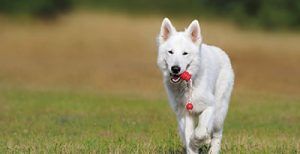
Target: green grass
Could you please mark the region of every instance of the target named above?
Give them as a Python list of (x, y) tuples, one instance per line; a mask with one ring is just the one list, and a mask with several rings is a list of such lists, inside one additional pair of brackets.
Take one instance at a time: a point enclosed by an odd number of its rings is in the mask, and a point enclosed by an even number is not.
[[(61, 91), (43, 91), (12, 89), (0, 90), (0, 153), (22, 153), (26, 152), (35, 153), (105, 153), (109, 152), (132, 153), (171, 153), (182, 152), (182, 147), (177, 134), (177, 126), (174, 114), (171, 111), (166, 100), (157, 100), (133, 96), (109, 95), (85, 92)], [(300, 144), (300, 114), (299, 109), (300, 107), (299, 98), (295, 98), (282, 96), (277, 96), (254, 93), (250, 94), (245, 92), (234, 95), (226, 122), (222, 147), (222, 153), (300, 153)]]

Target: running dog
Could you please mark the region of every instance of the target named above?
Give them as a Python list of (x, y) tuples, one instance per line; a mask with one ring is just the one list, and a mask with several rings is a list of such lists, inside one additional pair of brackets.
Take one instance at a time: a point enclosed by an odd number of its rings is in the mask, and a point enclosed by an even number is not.
[[(230, 60), (226, 53), (220, 48), (203, 43), (200, 26), (197, 20), (194, 20), (185, 31), (177, 31), (168, 18), (165, 18), (162, 23), (160, 33), (157, 39), (158, 45), (158, 54), (157, 63), (162, 73), (165, 88), (167, 92), (170, 105), (173, 110), (176, 114), (178, 122), (180, 136), (188, 154), (193, 154), (198, 153), (201, 145), (206, 144), (210, 144), (209, 153), (214, 154), (219, 153), (221, 146), (221, 142), (224, 122), (228, 109), (234, 82), (234, 75)], [(189, 82), (184, 80), (180, 79), (180, 75), (185, 72), (191, 73), (191, 78)], [(185, 106), (189, 98), (192, 104), (192, 109), (188, 110)], [(192, 86), (188, 86), (190, 82), (192, 82)]]

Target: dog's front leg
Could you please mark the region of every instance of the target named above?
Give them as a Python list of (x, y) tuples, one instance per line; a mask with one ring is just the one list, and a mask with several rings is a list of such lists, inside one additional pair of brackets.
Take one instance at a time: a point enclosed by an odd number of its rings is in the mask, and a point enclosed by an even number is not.
[(185, 115), (185, 136), (186, 150), (187, 154), (197, 154), (198, 152), (198, 150), (195, 150), (190, 147), (190, 143), (192, 135), (194, 132), (194, 120), (193, 115), (192, 115), (188, 112), (186, 112)]
[(185, 132), (185, 116), (181, 114), (179, 114), (177, 115), (178, 125), (178, 129), (180, 137), (184, 147), (186, 147)]
[(205, 141), (210, 139), (210, 135), (212, 130), (213, 120), (213, 116), (214, 108), (210, 106), (209, 106), (200, 114), (199, 119), (198, 126), (196, 127), (194, 132), (191, 138), (190, 145), (192, 149), (198, 149), (201, 144), (205, 143)]

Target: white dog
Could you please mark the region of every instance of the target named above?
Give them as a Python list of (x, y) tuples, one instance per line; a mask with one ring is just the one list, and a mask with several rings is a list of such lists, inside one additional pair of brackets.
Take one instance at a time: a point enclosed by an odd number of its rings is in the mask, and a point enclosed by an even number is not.
[[(200, 27), (198, 21), (194, 20), (184, 32), (177, 32), (171, 23), (169, 19), (165, 18), (162, 23), (161, 30), (158, 39), (158, 56), (157, 63), (164, 77), (164, 83), (168, 96), (171, 107), (176, 113), (179, 125), (179, 130), (182, 141), (186, 149), (188, 154), (199, 152), (199, 147), (203, 144), (210, 144), (209, 153), (216, 154), (220, 151), (223, 127), (224, 122), (227, 112), (234, 81), (234, 75), (230, 61), (226, 53), (218, 47), (207, 45), (202, 42), (202, 37)], [(180, 74), (186, 71), (192, 75), (191, 81), (194, 83), (192, 87), (188, 86), (189, 82), (180, 79)], [(189, 98), (189, 96), (193, 106), (192, 110), (188, 110), (184, 107)]]

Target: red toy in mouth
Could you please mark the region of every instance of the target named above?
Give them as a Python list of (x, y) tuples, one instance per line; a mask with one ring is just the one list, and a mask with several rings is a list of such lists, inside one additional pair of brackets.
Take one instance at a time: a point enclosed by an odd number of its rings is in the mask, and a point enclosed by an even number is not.
[(180, 75), (180, 78), (188, 82), (191, 78), (191, 74), (189, 72), (185, 71)]
[(179, 75), (172, 75), (171, 73), (171, 82), (176, 83), (178, 83), (181, 79), (188, 82), (191, 78), (191, 74), (189, 72), (185, 71), (181, 74)]

